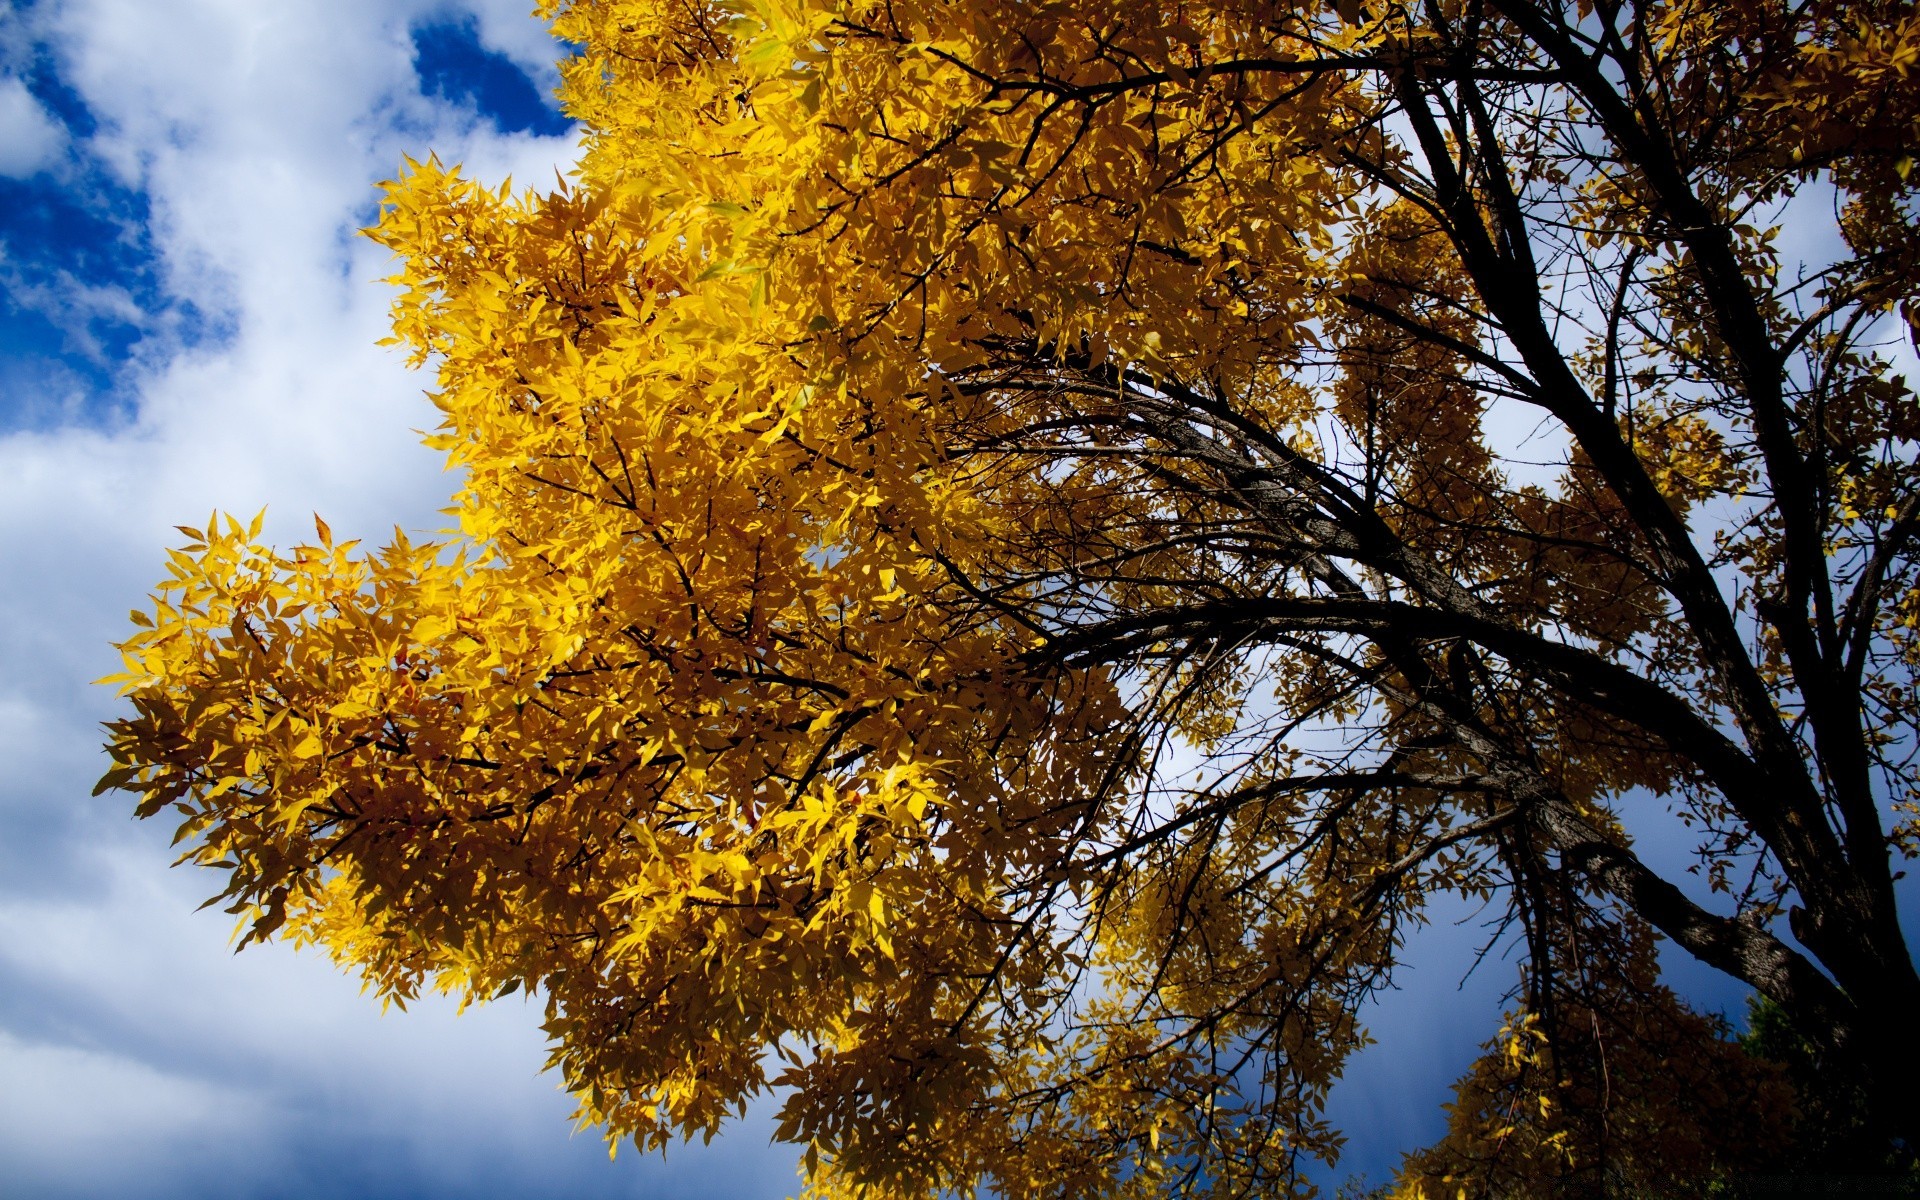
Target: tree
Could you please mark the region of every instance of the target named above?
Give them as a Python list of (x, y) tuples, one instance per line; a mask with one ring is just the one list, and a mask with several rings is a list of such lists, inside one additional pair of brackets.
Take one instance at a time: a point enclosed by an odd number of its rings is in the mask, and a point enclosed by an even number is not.
[(1781, 1073), (1793, 1096), (1795, 1112), (1792, 1164), (1796, 1169), (1834, 1174), (1879, 1174), (1895, 1180), (1904, 1172), (1910, 1183), (1920, 1176), (1920, 1167), (1909, 1145), (1890, 1154), (1876, 1127), (1869, 1097), (1862, 1084), (1856, 1063), (1833, 1057), (1829, 1048), (1798, 1033), (1777, 1006), (1757, 995), (1748, 1001), (1748, 1030), (1739, 1040), (1751, 1058), (1773, 1065)]
[[(1432, 896), (1480, 897), (1527, 962), (1511, 1027), (1559, 1039), (1597, 977), (1638, 1004), (1667, 1007), (1646, 966), (1605, 970), (1603, 949), (1660, 935), (1767, 996), (1805, 1039), (1867, 1071), (1882, 1135), (1915, 1141), (1920, 981), (1895, 911), (1894, 858), (1913, 855), (1919, 406), (1892, 364), (1920, 277), (1910, 166), (1920, 132), (1920, 17), (1909, 3), (1475, 0), (1142, 4), (904, 0), (551, 0), (569, 109), (589, 130), (577, 179), (545, 194), (485, 188), (430, 160), (389, 186), (376, 237), (401, 258), (396, 336), (436, 370), (458, 529), (365, 552), (330, 535), (283, 553), (231, 518), (194, 531), (125, 651), (133, 714), (112, 725), (113, 785), (179, 817), (191, 859), (221, 868), (248, 935), (318, 943), (386, 995), (543, 993), (556, 1062), (589, 1119), (646, 1147), (712, 1129), (769, 1087), (820, 1194), (1142, 1195), (1284, 1191), (1340, 1142), (1319, 1107)], [(1691, 827), (1706, 904), (1639, 857), (1629, 831)], [(1833, 251), (1808, 259), (1783, 245), (1831, 214)]]
[(1805, 1094), (1776, 1062), (1753, 1054), (1725, 1036), (1725, 1021), (1692, 1013), (1659, 981), (1653, 947), (1643, 928), (1569, 925), (1562, 913), (1555, 944), (1579, 949), (1557, 956), (1568, 977), (1530, 991), (1523, 1005), (1457, 1085), (1447, 1133), (1438, 1144), (1406, 1157), (1396, 1195), (1406, 1197), (1498, 1196), (1511, 1200), (1579, 1195), (1676, 1197), (1726, 1194), (1745, 1178), (1813, 1168), (1852, 1173), (1869, 1162), (1819, 1158), (1814, 1142), (1825, 1132), (1803, 1102)]

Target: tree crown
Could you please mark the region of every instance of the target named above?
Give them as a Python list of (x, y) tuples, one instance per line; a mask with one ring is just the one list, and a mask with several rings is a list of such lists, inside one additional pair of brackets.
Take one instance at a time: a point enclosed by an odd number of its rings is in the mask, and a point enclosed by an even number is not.
[[(1340, 1144), (1319, 1110), (1429, 896), (1459, 892), (1497, 903), (1526, 962), (1507, 1047), (1463, 1086), (1453, 1139), (1410, 1167), (1513, 1188), (1485, 1148), (1530, 1147), (1548, 1178), (1642, 1179), (1649, 1151), (1608, 1151), (1605, 1091), (1580, 1082), (1583, 1026), (1652, 1047), (1715, 1037), (1653, 982), (1650, 931), (1750, 983), (1837, 1055), (1870, 1042), (1888, 1054), (1876, 1087), (1916, 1064), (1920, 987), (1894, 911), (1890, 844), (1914, 851), (1916, 406), (1886, 339), (1919, 283), (1909, 173), (1920, 120), (1920, 19), (1906, 3), (1339, 2), (1334, 5), (552, 0), (568, 109), (588, 130), (576, 179), (546, 194), (485, 187), (430, 159), (389, 186), (376, 237), (400, 257), (395, 337), (436, 372), (437, 446), (461, 475), (446, 536), (272, 549), (235, 520), (195, 528), (125, 650), (132, 715), (114, 724), (112, 784), (179, 816), (190, 859), (221, 867), (248, 934), (318, 943), (389, 997), (541, 991), (557, 1064), (587, 1118), (646, 1147), (715, 1128), (770, 1087), (820, 1194), (1283, 1192)], [(1709, 904), (1635, 856), (1627, 810), (1661, 806), (1698, 830)], [(1783, 249), (1783, 227), (1831, 195), (1842, 249), (1809, 267)], [(1495, 1097), (1538, 1092), (1534, 1132), (1494, 1136)], [(1914, 1137), (1912, 1100), (1884, 1102), (1892, 1131)], [(1700, 1171), (1728, 1165), (1700, 1134)]]

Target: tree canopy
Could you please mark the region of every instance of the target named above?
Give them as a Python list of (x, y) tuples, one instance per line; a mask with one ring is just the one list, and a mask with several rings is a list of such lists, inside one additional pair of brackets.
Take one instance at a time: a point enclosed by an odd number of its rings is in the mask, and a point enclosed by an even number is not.
[[(1670, 1170), (1725, 1170), (1729, 1151), (1677, 1108), (1722, 1106), (1776, 1137), (1790, 1101), (1656, 983), (1654, 935), (1753, 986), (1821, 1053), (1858, 1063), (1887, 1135), (1916, 1139), (1920, 982), (1895, 909), (1895, 864), (1915, 854), (1920, 403), (1898, 373), (1920, 277), (1912, 156), (1920, 142), (1920, 13), (1886, 0), (1342, 0), (1326, 3), (896, 0), (547, 0), (585, 153), (574, 178), (548, 192), (484, 186), (434, 160), (408, 164), (371, 234), (399, 256), (396, 339), (437, 372), (435, 446), (459, 472), (445, 535), (273, 548), (232, 518), (195, 528), (123, 649), (132, 714), (112, 724), (113, 785), (179, 820), (188, 859), (221, 869), (246, 936), (317, 943), (388, 998), (538, 992), (557, 1064), (587, 1119), (646, 1148), (710, 1132), (769, 1090), (819, 1196), (1285, 1194), (1340, 1144), (1321, 1107), (1435, 897), (1478, 899), (1525, 965), (1504, 1034), (1462, 1088), (1452, 1135), (1407, 1171), (1511, 1193), (1502, 1153), (1596, 1193)], [(1698, 889), (1642, 860), (1634, 831), (1696, 839)], [(1685, 1088), (1658, 1082), (1702, 1045)]]

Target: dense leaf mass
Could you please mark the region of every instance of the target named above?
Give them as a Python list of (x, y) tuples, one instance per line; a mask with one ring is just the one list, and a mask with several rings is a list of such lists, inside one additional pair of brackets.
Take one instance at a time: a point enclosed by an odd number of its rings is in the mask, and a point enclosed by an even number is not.
[[(388, 998), (533, 990), (581, 1116), (645, 1147), (714, 1129), (770, 1088), (820, 1196), (1286, 1194), (1340, 1145), (1321, 1105), (1431, 897), (1476, 896), (1525, 966), (1505, 1033), (1463, 1085), (1449, 1141), (1408, 1164), (1407, 1189), (1605, 1193), (1681, 1170), (1702, 1181), (1787, 1127), (1786, 1087), (1656, 985), (1653, 932), (1756, 987), (1830, 1061), (1856, 1064), (1886, 1136), (1914, 1138), (1920, 984), (1894, 909), (1893, 857), (1913, 854), (1920, 403), (1899, 374), (1920, 274), (1911, 166), (1920, 138), (1920, 18), (1910, 3), (1544, 0), (1114, 3), (1109, 0), (547, 0), (585, 153), (574, 180), (547, 194), (486, 187), (435, 161), (408, 164), (371, 234), (399, 256), (396, 338), (434, 370), (457, 527), (437, 539), (271, 548), (233, 519), (194, 529), (124, 652), (133, 714), (113, 724), (114, 785), (179, 818), (189, 860), (221, 868), (247, 936), (319, 943)], [(1707, 902), (1642, 863), (1628, 832), (1683, 823), (1696, 837)]]

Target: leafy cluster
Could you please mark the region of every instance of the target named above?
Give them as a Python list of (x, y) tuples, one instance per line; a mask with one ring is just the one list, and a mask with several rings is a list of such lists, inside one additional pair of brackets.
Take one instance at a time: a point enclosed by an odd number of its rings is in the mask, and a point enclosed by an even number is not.
[[(400, 258), (395, 337), (434, 370), (457, 526), (437, 539), (274, 548), (231, 519), (192, 530), (126, 653), (108, 784), (139, 792), (141, 815), (175, 812), (192, 861), (221, 868), (247, 936), (320, 944), (388, 998), (533, 990), (581, 1117), (647, 1147), (714, 1129), (769, 1089), (819, 1196), (1288, 1194), (1341, 1144), (1320, 1111), (1347, 1055), (1367, 1040), (1357, 1016), (1439, 894), (1478, 897), (1526, 964), (1507, 1038), (1463, 1084), (1453, 1136), (1408, 1170), (1506, 1195), (1528, 1178), (1599, 1193), (1642, 1184), (1665, 1146), (1670, 1170), (1709, 1173), (1779, 1129), (1774, 1084), (1656, 984), (1652, 933), (1751, 984), (1833, 1054), (1879, 1048), (1872, 1103), (1882, 1134), (1914, 1138), (1920, 985), (1894, 910), (1891, 846), (1914, 850), (1915, 667), (1920, 665), (1918, 409), (1885, 340), (1920, 290), (1910, 171), (1920, 132), (1920, 20), (1909, 3), (1477, 0), (1113, 4), (1108, 0), (549, 0), (569, 110), (588, 130), (577, 178), (547, 194), (484, 187), (431, 160), (389, 185), (376, 237)], [(1697, 833), (1706, 904), (1634, 854), (1635, 809)], [(1831, 196), (1843, 248), (1811, 263), (1780, 243)], [(1698, 1055), (1687, 1089), (1658, 1079)]]

